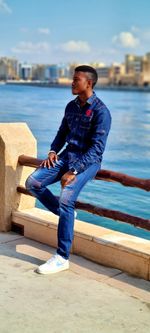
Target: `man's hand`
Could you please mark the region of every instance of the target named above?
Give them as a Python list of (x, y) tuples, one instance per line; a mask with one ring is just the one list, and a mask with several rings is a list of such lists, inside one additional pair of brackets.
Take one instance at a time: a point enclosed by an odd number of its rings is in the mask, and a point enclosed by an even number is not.
[(71, 171), (69, 171), (63, 175), (61, 179), (61, 185), (63, 189), (66, 185), (67, 185), (71, 183), (76, 177)]
[(58, 158), (56, 153), (55, 152), (51, 152), (48, 154), (48, 158), (42, 161), (43, 162), (39, 165), (42, 167), (47, 168), (45, 167), (50, 168), (51, 166), (53, 167), (55, 166), (55, 162), (57, 162)]

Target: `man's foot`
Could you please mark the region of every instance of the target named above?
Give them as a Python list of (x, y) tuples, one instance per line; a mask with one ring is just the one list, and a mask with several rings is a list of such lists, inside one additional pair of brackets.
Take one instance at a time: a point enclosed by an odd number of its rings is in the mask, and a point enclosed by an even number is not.
[(64, 258), (58, 254), (54, 254), (45, 264), (43, 264), (37, 268), (36, 272), (40, 274), (50, 274), (59, 272), (65, 270), (69, 269), (69, 260)]

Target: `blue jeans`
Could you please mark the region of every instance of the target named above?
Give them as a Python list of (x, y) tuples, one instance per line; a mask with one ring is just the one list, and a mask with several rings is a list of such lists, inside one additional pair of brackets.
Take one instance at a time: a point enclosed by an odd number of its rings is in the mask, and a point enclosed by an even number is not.
[(49, 168), (40, 167), (31, 174), (26, 181), (26, 186), (27, 190), (31, 193), (49, 210), (55, 214), (59, 216), (58, 231), (57, 229), (58, 244), (57, 253), (66, 259), (70, 258), (69, 257), (70, 251), (74, 235), (74, 210), (75, 202), (81, 190), (88, 180), (93, 179), (100, 167), (100, 163), (94, 163), (83, 172), (76, 175), (75, 179), (69, 184), (62, 189), (59, 200), (57, 199), (47, 187), (47, 186), (56, 182), (60, 180), (64, 173), (68, 172), (68, 162), (60, 158), (55, 164), (55, 166)]

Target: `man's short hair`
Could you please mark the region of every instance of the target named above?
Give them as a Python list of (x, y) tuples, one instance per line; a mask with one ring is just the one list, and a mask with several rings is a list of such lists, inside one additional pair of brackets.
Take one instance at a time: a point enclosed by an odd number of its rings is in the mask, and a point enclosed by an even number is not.
[(88, 77), (91, 81), (92, 79), (92, 89), (96, 84), (98, 79), (98, 75), (96, 71), (93, 67), (86, 65), (81, 65), (75, 68), (75, 72), (80, 72), (78, 71), (84, 72), (88, 74)]

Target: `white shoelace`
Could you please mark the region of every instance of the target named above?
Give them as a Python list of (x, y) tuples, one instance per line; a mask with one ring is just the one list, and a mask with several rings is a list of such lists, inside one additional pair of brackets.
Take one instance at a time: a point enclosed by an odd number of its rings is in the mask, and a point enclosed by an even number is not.
[[(65, 262), (65, 260), (62, 256), (62, 261), (59, 255), (57, 254), (53, 255), (47, 262), (48, 263), (50, 263), (57, 260), (58, 262), (63, 263)], [(64, 259), (64, 260), (63, 261), (63, 259)]]
[(49, 263), (50, 263), (56, 260), (57, 258), (58, 260), (57, 255), (58, 254), (54, 255), (46, 262)]

